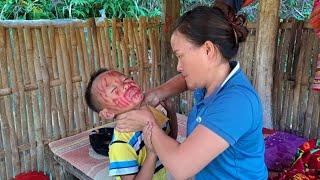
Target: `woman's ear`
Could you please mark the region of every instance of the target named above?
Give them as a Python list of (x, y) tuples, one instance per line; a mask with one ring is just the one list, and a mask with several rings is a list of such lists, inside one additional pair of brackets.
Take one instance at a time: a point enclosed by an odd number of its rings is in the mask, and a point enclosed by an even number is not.
[(207, 56), (212, 57), (216, 54), (216, 46), (210, 41), (206, 41), (203, 45), (205, 49), (206, 53)]
[(115, 114), (111, 112), (106, 109), (104, 109), (100, 111), (99, 114), (100, 117), (106, 119), (113, 119), (115, 116)]

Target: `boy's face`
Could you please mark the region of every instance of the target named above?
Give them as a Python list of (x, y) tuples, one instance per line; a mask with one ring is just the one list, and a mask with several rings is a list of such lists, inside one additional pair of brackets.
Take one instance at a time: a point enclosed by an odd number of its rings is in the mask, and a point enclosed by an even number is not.
[[(109, 71), (99, 75), (93, 83), (92, 89), (92, 93), (95, 97), (96, 104), (102, 108), (104, 112), (113, 115), (119, 114), (127, 111), (132, 109), (137, 106), (141, 103), (143, 99), (143, 95), (139, 86), (130, 78), (116, 71)], [(103, 117), (107, 118), (110, 116), (102, 115), (99, 113)]]

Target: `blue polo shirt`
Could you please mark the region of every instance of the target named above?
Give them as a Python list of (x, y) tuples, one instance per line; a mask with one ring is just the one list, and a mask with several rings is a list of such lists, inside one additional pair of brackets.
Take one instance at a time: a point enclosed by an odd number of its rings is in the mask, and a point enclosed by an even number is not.
[(196, 89), (194, 93), (195, 103), (188, 117), (187, 128), (187, 135), (191, 134), (198, 124), (201, 124), (209, 129), (221, 137), (228, 142), (229, 147), (212, 161), (202, 170), (196, 175), (196, 179), (236, 179), (251, 180), (267, 179), (267, 169), (264, 162), (264, 141), (262, 133), (262, 107), (258, 95), (245, 75), (240, 68), (239, 63), (233, 61), (229, 63), (232, 70), (226, 79), (217, 90), (205, 98), (206, 89)]

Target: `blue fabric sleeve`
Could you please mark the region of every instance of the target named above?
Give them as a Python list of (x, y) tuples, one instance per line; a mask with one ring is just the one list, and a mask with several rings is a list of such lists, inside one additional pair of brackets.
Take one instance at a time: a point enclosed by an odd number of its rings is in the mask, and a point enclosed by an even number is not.
[(201, 120), (200, 124), (201, 124), (208, 128), (220, 136), (228, 142), (231, 146), (235, 144), (245, 133), (249, 131), (252, 126), (253, 122), (252, 106), (249, 97), (242, 92), (238, 92), (240, 90), (232, 89), (222, 95), (218, 95), (217, 99), (214, 101), (212, 105), (208, 106), (203, 115), (201, 115)]

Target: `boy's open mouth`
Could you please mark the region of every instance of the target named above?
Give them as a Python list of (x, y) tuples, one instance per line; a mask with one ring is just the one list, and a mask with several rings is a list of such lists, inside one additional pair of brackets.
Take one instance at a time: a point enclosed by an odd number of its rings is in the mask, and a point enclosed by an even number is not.
[(136, 98), (141, 95), (141, 91), (139, 87), (134, 86), (130, 86), (132, 87), (129, 87), (125, 93), (125, 95), (124, 95), (126, 99), (131, 100), (135, 99)]

